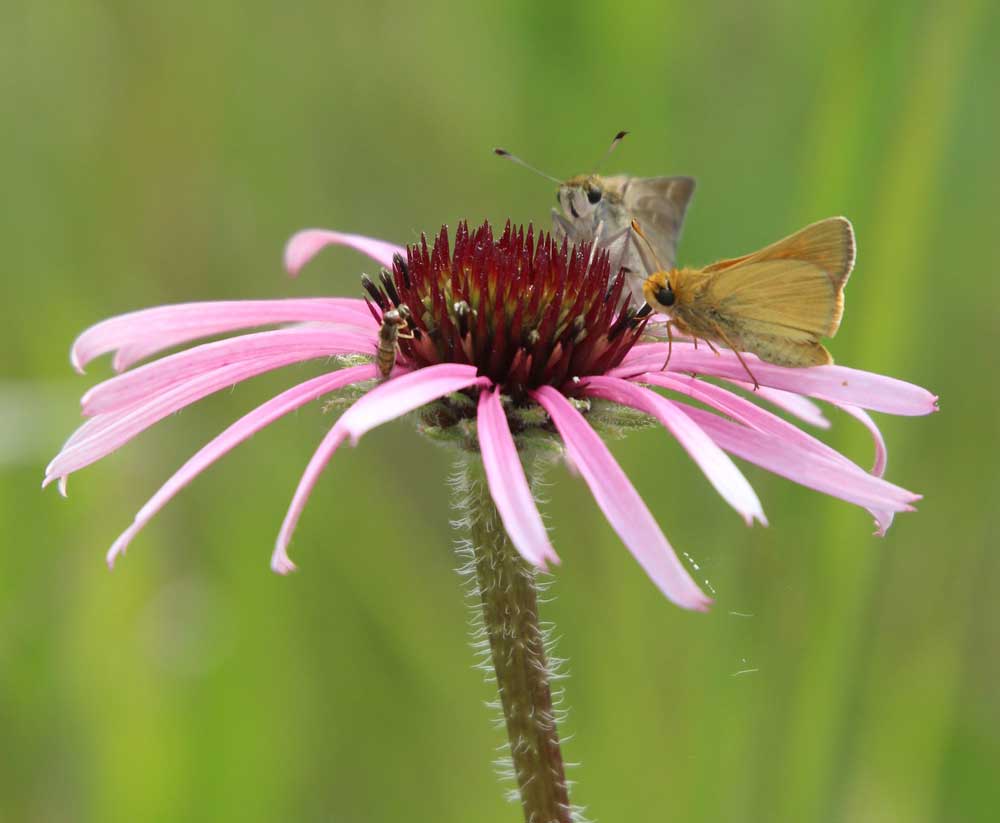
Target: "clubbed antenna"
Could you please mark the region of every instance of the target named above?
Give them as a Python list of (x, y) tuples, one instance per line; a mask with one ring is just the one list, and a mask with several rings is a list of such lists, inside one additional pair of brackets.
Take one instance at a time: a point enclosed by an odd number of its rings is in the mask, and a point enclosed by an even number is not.
[(502, 148), (497, 147), (492, 150), (498, 156), (509, 160), (528, 169), (529, 170), (557, 184), (561, 184), (561, 181), (554, 177), (543, 172), (527, 163), (520, 158), (514, 155)]
[(599, 162), (595, 167), (595, 171), (605, 162), (607, 158), (617, 147), (623, 139), (630, 132), (622, 130), (616, 133), (611, 143)]

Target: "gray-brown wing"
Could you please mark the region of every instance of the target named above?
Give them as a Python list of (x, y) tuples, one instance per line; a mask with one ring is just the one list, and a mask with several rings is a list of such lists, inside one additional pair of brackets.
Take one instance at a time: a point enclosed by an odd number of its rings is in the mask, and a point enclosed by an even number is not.
[(640, 243), (639, 248), (645, 251), (643, 257), (648, 273), (661, 269), (670, 270), (676, 266), (676, 250), (686, 211), (695, 188), (695, 179), (688, 177), (659, 177), (655, 178), (630, 178), (625, 183), (622, 194), (625, 207), (639, 223), (655, 254), (655, 259), (648, 259), (648, 250)]

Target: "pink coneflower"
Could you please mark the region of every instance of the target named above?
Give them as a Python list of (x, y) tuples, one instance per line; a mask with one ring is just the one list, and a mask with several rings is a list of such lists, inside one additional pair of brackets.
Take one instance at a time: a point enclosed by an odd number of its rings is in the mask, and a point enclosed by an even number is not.
[[(734, 354), (676, 342), (666, 371), (666, 343), (642, 342), (650, 316), (630, 303), (623, 275), (611, 276), (607, 253), (556, 245), (548, 236), (510, 227), (496, 240), (488, 223), (471, 233), (461, 223), (452, 248), (446, 231), (406, 249), (365, 237), (310, 229), (295, 236), (286, 249), (286, 265), (293, 275), (327, 244), (351, 245), (385, 267), (377, 279), (363, 278), (366, 299), (323, 298), (188, 304), (158, 307), (113, 318), (86, 330), (72, 346), (71, 361), (78, 370), (102, 353), (113, 352), (117, 375), (88, 391), (81, 400), (87, 421), (72, 436), (46, 470), (45, 485), (57, 479), (64, 492), (67, 475), (106, 456), (161, 419), (210, 394), (267, 371), (313, 359), (339, 358), (342, 367), (293, 387), (239, 419), (189, 459), (143, 507), (107, 554), (113, 564), (139, 530), (179, 491), (224, 454), (279, 417), (349, 386), (358, 397), (332, 426), (306, 468), (279, 533), (270, 565), (281, 574), (294, 569), (287, 550), (298, 519), (323, 469), (344, 441), (353, 443), (380, 424), (415, 411), (424, 433), (452, 442), (481, 462), (484, 506), (492, 506), (514, 548), (529, 565), (540, 568), (558, 562), (523, 468), (528, 457), (561, 454), (586, 483), (612, 527), (662, 593), (681, 607), (704, 611), (711, 603), (676, 556), (651, 513), (605, 445), (602, 435), (641, 422), (659, 422), (680, 444), (724, 500), (748, 523), (766, 522), (759, 499), (729, 455), (734, 455), (803, 485), (868, 509), (882, 533), (897, 512), (909, 511), (919, 496), (882, 479), (886, 447), (867, 411), (919, 416), (935, 410), (935, 398), (923, 388), (891, 378), (839, 366), (798, 369), (779, 368), (744, 354), (762, 388), (747, 394), (744, 368)], [(877, 457), (871, 473), (760, 404), (760, 400), (810, 424), (829, 425), (810, 397), (829, 402), (860, 420), (873, 433)], [(373, 362), (383, 314), (401, 308), (408, 321), (391, 377), (382, 381)], [(553, 722), (540, 731), (520, 733), (512, 748), (555, 749), (544, 769), (562, 774)], [(131, 369), (138, 361), (201, 338), (280, 323), (282, 327), (204, 343)], [(564, 786), (525, 806), (570, 819)], [(478, 578), (485, 611), (500, 588), (501, 563), (493, 563), (496, 579)], [(538, 789), (529, 766), (516, 762), (523, 797)], [(512, 655), (497, 648), (503, 634), (486, 618), (494, 660)], [(513, 686), (501, 690), (512, 743), (519, 722), (507, 707)], [(547, 682), (535, 715), (550, 719)], [(540, 639), (527, 643), (543, 659)]]
[[(286, 250), (286, 265), (293, 275), (327, 244), (351, 245), (387, 268), (376, 282), (364, 278), (370, 300), (327, 298), (197, 303), (163, 306), (110, 318), (83, 332), (71, 348), (71, 362), (80, 372), (95, 356), (114, 351), (114, 369), (125, 372), (92, 388), (82, 399), (83, 416), (91, 418), (73, 434), (46, 470), (45, 485), (99, 460), (163, 418), (212, 393), (273, 369), (310, 359), (375, 354), (381, 313), (400, 304), (409, 307), (414, 337), (399, 339), (399, 360), (391, 379), (379, 383), (373, 364), (352, 365), (298, 384), (241, 418), (186, 462), (143, 508), (107, 554), (112, 564), (142, 527), (185, 485), (229, 450), (284, 414), (349, 385), (366, 384), (371, 387), (333, 426), (306, 469), (279, 535), (271, 566), (282, 573), (294, 568), (286, 552), (294, 527), (321, 471), (345, 439), (353, 444), (373, 427), (421, 408), (442, 427), (474, 420), (490, 489), (514, 546), (534, 566), (557, 561), (517, 457), (518, 436), (559, 434), (570, 463), (586, 481), (611, 525), (663, 593), (685, 608), (704, 609), (709, 602), (677, 558), (645, 504), (586, 418), (597, 400), (641, 411), (662, 424), (680, 443), (727, 503), (748, 523), (765, 521), (759, 500), (727, 452), (814, 489), (869, 509), (882, 533), (896, 512), (909, 511), (919, 496), (882, 480), (886, 449), (865, 409), (900, 415), (923, 415), (935, 410), (935, 398), (922, 388), (888, 377), (837, 366), (788, 370), (746, 357), (763, 388), (752, 399), (700, 377), (715, 377), (741, 388), (746, 374), (734, 355), (675, 342), (668, 371), (661, 371), (667, 350), (664, 343), (639, 343), (646, 321), (622, 298), (623, 277), (610, 278), (605, 253), (590, 258), (588, 247), (559, 248), (546, 236), (508, 228), (496, 241), (488, 224), (471, 233), (461, 224), (451, 251), (445, 228), (430, 247), (426, 240), (408, 249), (365, 237), (309, 229), (293, 237)], [(877, 452), (871, 473), (754, 401), (762, 399), (809, 423), (828, 425), (808, 396), (827, 401), (855, 415), (873, 431)], [(272, 324), (294, 324), (203, 344), (130, 369), (137, 361), (200, 338)], [(672, 399), (651, 390), (651, 385), (672, 391)], [(597, 418), (605, 422), (610, 412), (603, 405)], [(697, 400), (719, 414), (689, 404)]]

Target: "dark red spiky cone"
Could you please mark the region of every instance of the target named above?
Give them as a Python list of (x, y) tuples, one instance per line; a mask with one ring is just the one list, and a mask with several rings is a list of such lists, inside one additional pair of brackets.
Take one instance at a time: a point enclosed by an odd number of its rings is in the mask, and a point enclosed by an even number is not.
[(407, 249), (407, 261), (397, 256), (391, 273), (383, 270), (378, 285), (366, 278), (364, 285), (375, 305), (369, 304), (378, 322), (385, 311), (404, 304), (409, 310), (412, 338), (399, 338), (400, 362), (413, 369), (446, 362), (471, 363), (513, 397), (522, 398), (526, 390), (547, 384), (573, 395), (576, 378), (604, 373), (618, 365), (642, 332), (645, 322), (622, 296), (625, 280), (621, 273), (611, 281), (608, 254), (601, 250), (590, 260), (591, 244), (559, 247), (548, 234), (541, 233), (536, 240), (532, 226), (512, 228), (509, 220), (501, 237), (496, 241), (488, 221), (471, 234), (465, 221), (458, 226), (453, 252), (444, 226), (430, 249), (425, 238)]

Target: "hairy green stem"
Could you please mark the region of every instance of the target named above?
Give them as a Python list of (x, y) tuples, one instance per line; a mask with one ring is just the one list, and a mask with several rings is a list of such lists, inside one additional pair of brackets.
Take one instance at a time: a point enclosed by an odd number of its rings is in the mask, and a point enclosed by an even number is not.
[(469, 454), (458, 463), (455, 481), (458, 507), (465, 516), (458, 523), (466, 528), (469, 542), (460, 547), (470, 560), (468, 571), (475, 579), (474, 591), (481, 607), (481, 629), (484, 651), (487, 644), (508, 737), (513, 770), (526, 823), (572, 823), (574, 816), (569, 801), (550, 683), (552, 676), (545, 654), (545, 634), (539, 623), (536, 572), (514, 549), (504, 529), (486, 483), (478, 455)]

